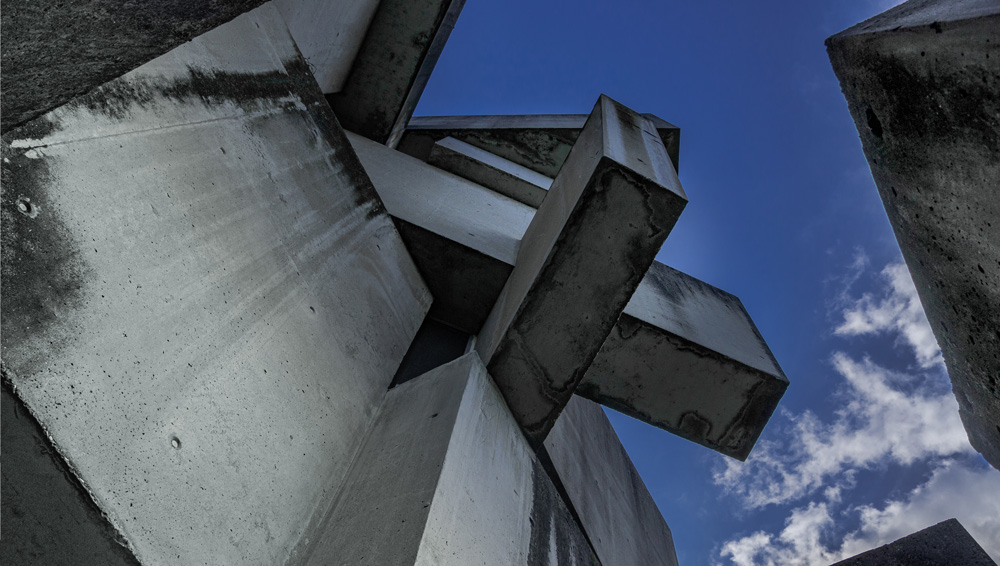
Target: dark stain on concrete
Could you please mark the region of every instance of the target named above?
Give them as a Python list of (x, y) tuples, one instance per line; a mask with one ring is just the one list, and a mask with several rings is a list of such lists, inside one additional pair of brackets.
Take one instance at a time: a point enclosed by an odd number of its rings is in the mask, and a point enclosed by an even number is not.
[(600, 566), (600, 562), (594, 553), (582, 531), (553, 485), (544, 468), (537, 459), (532, 459), (532, 505), (529, 517), (531, 528), (527, 566), (554, 566), (549, 558), (556, 557), (555, 565), (582, 565)]

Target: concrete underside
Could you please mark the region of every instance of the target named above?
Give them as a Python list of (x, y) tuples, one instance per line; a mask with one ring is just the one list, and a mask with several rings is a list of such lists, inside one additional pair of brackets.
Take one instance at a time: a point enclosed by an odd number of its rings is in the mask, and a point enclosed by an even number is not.
[(951, 566), (955, 565), (970, 566), (996, 566), (996, 564), (975, 540), (956, 519), (949, 519), (888, 544), (836, 563), (832, 566)]
[(4, 373), (108, 518), (144, 564), (228, 563), (274, 564), (287, 562), (315, 513), (322, 513), (335, 493), (396, 370), (432, 300), (393, 225), (274, 6), (265, 5), (3, 137), (3, 189), (2, 352)]
[(826, 40), (828, 51), (853, 117), (879, 193), (947, 365), (969, 439), (994, 467), (1000, 468), (1000, 188), (1000, 4), (984, 0), (943, 1), (912, 0)]

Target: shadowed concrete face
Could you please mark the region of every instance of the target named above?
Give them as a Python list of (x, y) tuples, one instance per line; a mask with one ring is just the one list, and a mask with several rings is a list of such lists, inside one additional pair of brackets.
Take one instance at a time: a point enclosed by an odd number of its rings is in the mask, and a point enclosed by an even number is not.
[(20, 395), (144, 564), (229, 563), (284, 564), (315, 513), (323, 512), (347, 471), (367, 427), (431, 300), (381, 203), (273, 6), (268, 5), (245, 15), (3, 138), (3, 362)]
[(526, 564), (530, 566), (599, 565), (588, 543), (531, 450), (476, 353), (471, 353), (390, 390), (333, 507), (314, 533), (312, 545), (303, 549), (304, 564), (348, 564), (493, 565)]
[(578, 388), (577, 393), (653, 425), (738, 459), (746, 459), (788, 385), (788, 381), (738, 298), (662, 264), (654, 262)]
[(498, 193), (535, 208), (541, 204), (551, 185), (552, 179), (522, 166), (454, 138), (449, 137), (435, 142), (427, 161), (431, 165), (473, 181)]
[(942, 522), (902, 538), (894, 542), (871, 550), (837, 563), (832, 566), (946, 566), (958, 565), (969, 566), (996, 566), (996, 564), (975, 540), (956, 519), (949, 519)]
[(987, 0), (912, 0), (826, 40), (828, 51), (859, 133), (879, 193), (949, 371), (962, 419), (972, 444), (995, 468), (1000, 468), (1000, 197), (1000, 33), (1000, 4)]
[(476, 348), (492, 374), (519, 424), (533, 443), (540, 444), (596, 355), (684, 207), (686, 198), (653, 124), (607, 97), (602, 96), (522, 239), (513, 271), (479, 334)]

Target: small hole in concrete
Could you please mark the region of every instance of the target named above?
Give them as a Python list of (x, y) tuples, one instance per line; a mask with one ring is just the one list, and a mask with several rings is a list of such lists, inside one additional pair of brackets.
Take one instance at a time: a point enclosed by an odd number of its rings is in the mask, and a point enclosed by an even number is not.
[(16, 206), (19, 212), (27, 216), (34, 218), (37, 214), (37, 209), (31, 202), (29, 198), (23, 196), (18, 198), (16, 202)]
[(866, 114), (867, 124), (870, 130), (876, 137), (881, 138), (883, 134), (883, 129), (879, 119), (878, 118), (871, 108), (866, 108)]
[(170, 441), (171, 445), (174, 449), (180, 449), (181, 447), (181, 441), (175, 436), (173, 437), (172, 437)]
[(438, 415), (438, 413), (435, 413), (431, 415), (431, 418), (436, 418)]

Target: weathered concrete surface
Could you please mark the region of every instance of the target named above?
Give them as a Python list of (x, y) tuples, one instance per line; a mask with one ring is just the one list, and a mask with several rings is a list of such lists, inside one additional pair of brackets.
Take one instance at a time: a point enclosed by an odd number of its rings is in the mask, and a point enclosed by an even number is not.
[(151, 2), (139, 0), (64, 0), (57, 4), (24, 0), (9, 0), (4, 2), (0, 23), (3, 46), (0, 56), (0, 66), (3, 70), (2, 109), (2, 133), (7, 131), (84, 93), (261, 4), (265, 0), (170, 0)]
[[(436, 141), (452, 137), (551, 178), (556, 176), (585, 124), (588, 114), (567, 114), (563, 115), (511, 115), (414, 117), (409, 121), (397, 149), (427, 162)], [(651, 114), (641, 115), (651, 121), (659, 134), (675, 169), (679, 166), (680, 128)]]
[(332, 2), (324, 0), (275, 0), (275, 3), (300, 51), (312, 70), (322, 92), (333, 93), (341, 90), (361, 45), (380, 0), (341, 0)]
[(678, 566), (670, 530), (600, 406), (579, 396), (572, 396), (544, 443), (544, 449), (598, 557), (604, 566)]
[(464, 5), (465, 0), (380, 0), (376, 11), (346, 80), (338, 93), (328, 95), (328, 99), (344, 128), (395, 148), (414, 110), (423, 90)]
[(116, 540), (118, 535), (62, 460), (41, 429), (25, 408), (4, 384), (2, 388), (0, 410), (2, 436), (0, 460), (0, 522), (2, 529), (0, 540), (0, 563), (7, 565), (34, 566), (76, 566), (80, 564), (123, 565), (139, 565), (133, 555)]
[(746, 459), (788, 385), (788, 381), (739, 299), (732, 295), (655, 261), (639, 286), (577, 390), (578, 394), (725, 454), (742, 460)]
[(540, 205), (552, 183), (553, 179), (491, 153), (451, 137), (447, 137), (435, 142), (427, 161), (431, 165), (455, 174), (489, 188), (494, 191), (535, 208)]
[(479, 334), (476, 347), (525, 434), (537, 446), (543, 440), (599, 350), (687, 202), (671, 162), (652, 123), (607, 97), (602, 96), (524, 235), (513, 271)]
[(503, 565), (516, 564), (539, 565), (600, 564), (524, 438), (478, 356), (473, 352), (389, 391), (334, 507), (318, 529), (306, 552), (306, 564), (336, 564)]
[(470, 181), (431, 166), (419, 160), (357, 135), (348, 133), (348, 137), (390, 214), (396, 219), (401, 233), (435, 300), (429, 315), (470, 333), (477, 334), (514, 266), (520, 241), (534, 215), (534, 209)]
[(836, 563), (834, 566), (951, 566), (955, 565), (972, 566), (996, 566), (996, 564), (959, 522), (954, 517), (888, 544)]
[(1000, 468), (1000, 195), (1000, 20), (1000, 4), (986, 0), (912, 0), (826, 40), (828, 51), (853, 117), (878, 190), (935, 335), (943, 351), (969, 439), (994, 467)]
[(274, 8), (266, 4), (3, 138), (2, 359), (21, 397), (143, 564), (235, 563), (285, 564), (314, 512), (322, 512), (340, 484), (389, 383), (431, 301), (389, 217)]

